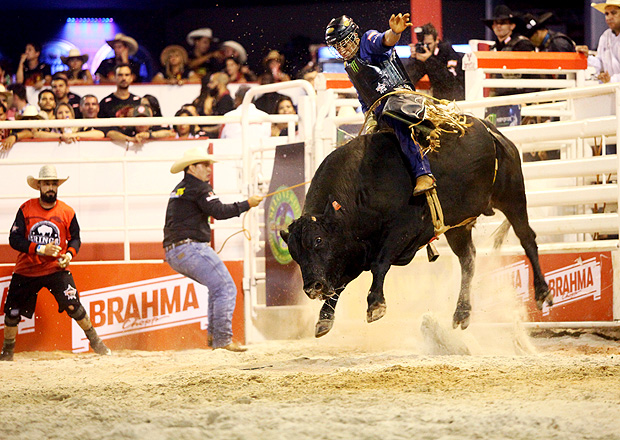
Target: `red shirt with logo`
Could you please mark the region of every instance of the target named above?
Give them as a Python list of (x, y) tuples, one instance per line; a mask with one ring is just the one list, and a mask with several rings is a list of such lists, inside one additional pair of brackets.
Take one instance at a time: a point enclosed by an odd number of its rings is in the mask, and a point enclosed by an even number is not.
[(50, 242), (56, 244), (62, 248), (60, 255), (69, 252), (75, 257), (81, 244), (79, 235), (80, 231), (74, 209), (58, 199), (52, 209), (44, 209), (37, 198), (29, 200), (20, 206), (11, 230), (9, 240), (11, 247), (20, 252), (13, 272), (24, 276), (35, 277), (42, 276), (63, 270), (58, 263), (58, 257), (41, 256), (36, 253), (36, 246), (45, 245)]

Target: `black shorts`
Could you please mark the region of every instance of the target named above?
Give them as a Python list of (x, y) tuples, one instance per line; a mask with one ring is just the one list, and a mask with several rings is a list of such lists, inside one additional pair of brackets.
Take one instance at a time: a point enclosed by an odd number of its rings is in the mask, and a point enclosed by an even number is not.
[[(31, 318), (35, 310), (38, 292), (45, 287), (53, 294), (58, 304), (58, 312), (61, 313), (72, 306), (74, 310), (78, 308), (80, 304), (79, 295), (73, 278), (71, 272), (67, 271), (61, 271), (39, 277), (29, 277), (13, 273), (9, 288), (4, 309), (4, 313), (8, 316), (11, 310), (19, 310), (19, 315)], [(11, 315), (15, 316), (15, 312)]]

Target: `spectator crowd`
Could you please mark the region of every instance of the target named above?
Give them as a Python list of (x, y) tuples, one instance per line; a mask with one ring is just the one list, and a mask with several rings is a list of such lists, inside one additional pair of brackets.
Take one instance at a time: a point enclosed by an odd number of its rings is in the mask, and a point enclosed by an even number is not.
[[(133, 37), (120, 33), (107, 42), (114, 55), (102, 61), (94, 72), (84, 67), (90, 57), (74, 47), (61, 59), (66, 69), (52, 74), (51, 67), (41, 59), (41, 45), (37, 42), (27, 43), (14, 70), (6, 60), (0, 61), (0, 120), (21, 120), (144, 117), (162, 116), (159, 100), (153, 95), (138, 96), (130, 91), (130, 86), (137, 83), (170, 84), (174, 85), (195, 84), (201, 85), (199, 94), (175, 112), (175, 116), (219, 116), (234, 111), (240, 100), (231, 95), (229, 84), (266, 84), (300, 78), (312, 80), (316, 73), (317, 62), (312, 62), (294, 74), (286, 71), (286, 60), (278, 50), (266, 50), (260, 71), (256, 74), (247, 64), (247, 51), (239, 42), (230, 40), (219, 43), (209, 27), (192, 30), (187, 36), (186, 45), (174, 44), (165, 47), (160, 56), (161, 69), (151, 78), (143, 77), (140, 63), (135, 56), (139, 49), (139, 44)], [(64, 129), (51, 128), (4, 130), (0, 132), (0, 149), (7, 150), (20, 140), (37, 138), (54, 139), (69, 143), (79, 139), (93, 139), (106, 137), (113, 140), (141, 143), (149, 139), (219, 137), (223, 126), (193, 126), (195, 125), (124, 127), (120, 123), (115, 126), (94, 128)], [(79, 96), (69, 90), (72, 85), (108, 84), (117, 86), (114, 92), (100, 100), (93, 95)], [(257, 110), (269, 114), (278, 114), (276, 98), (256, 101)], [(37, 103), (28, 101), (28, 87), (32, 87), (37, 93)]]
[[(285, 57), (277, 50), (266, 48), (261, 64), (252, 69), (247, 63), (249, 55), (243, 45), (233, 40), (219, 42), (209, 27), (189, 31), (184, 42), (165, 47), (159, 56), (160, 70), (150, 78), (146, 78), (136, 55), (140, 44), (132, 37), (119, 33), (107, 43), (113, 51), (113, 56), (102, 61), (93, 73), (85, 65), (90, 57), (74, 47), (61, 60), (67, 69), (52, 74), (50, 66), (41, 60), (41, 45), (37, 42), (27, 43), (16, 67), (0, 59), (0, 120), (84, 118), (109, 118), (161, 116), (160, 104), (154, 95), (138, 96), (130, 92), (130, 85), (144, 82), (176, 85), (201, 84), (200, 94), (174, 112), (178, 116), (218, 116), (234, 111), (240, 100), (231, 95), (229, 85), (266, 84), (304, 78), (312, 82), (319, 70), (316, 48), (308, 48), (307, 64), (294, 70), (288, 67)], [(555, 16), (550, 12), (540, 15), (511, 11), (507, 6), (498, 5), (490, 18), (482, 18), (481, 22), (493, 31), (495, 41), (489, 50), (506, 51), (590, 52), (586, 46), (577, 46), (566, 34), (549, 29)], [(464, 77), (461, 61), (462, 54), (455, 51), (449, 42), (441, 40), (433, 23), (427, 23), (414, 29), (417, 42), (410, 45), (411, 55), (406, 62), (406, 69), (414, 84), (425, 75), (430, 79), (432, 95), (439, 99), (460, 100), (465, 98)], [(120, 124), (108, 127), (69, 129), (0, 130), (0, 148), (6, 151), (22, 139), (41, 138), (57, 139), (62, 142), (72, 142), (80, 138), (106, 138), (136, 142), (160, 138), (221, 137), (223, 126), (172, 126), (124, 127)], [(296, 112), (295, 105), (278, 93), (270, 93), (255, 98), (253, 111), (271, 114)], [(72, 85), (111, 84), (117, 86), (114, 92), (100, 100), (92, 95), (79, 96), (69, 90)], [(614, 0), (592, 6), (605, 14), (611, 32), (616, 36), (620, 29), (614, 20), (619, 17), (620, 3)], [(602, 82), (619, 72), (611, 72), (604, 64), (620, 65), (620, 61), (607, 54), (603, 60), (590, 55), (590, 63), (598, 68), (598, 77)], [(28, 101), (26, 86), (33, 87), (38, 93), (36, 103)], [(282, 127), (274, 125), (270, 131), (274, 135), (287, 133)], [(239, 92), (241, 96), (248, 90), (245, 86)], [(231, 126), (226, 132), (235, 132)]]

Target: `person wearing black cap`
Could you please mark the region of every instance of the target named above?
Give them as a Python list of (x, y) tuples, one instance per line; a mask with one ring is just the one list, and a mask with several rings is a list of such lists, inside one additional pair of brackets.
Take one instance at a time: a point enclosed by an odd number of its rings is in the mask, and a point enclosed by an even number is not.
[(547, 29), (545, 23), (554, 15), (551, 11), (538, 16), (528, 13), (523, 16), (524, 24), (524, 35), (529, 38), (539, 52), (575, 52), (575, 45), (574, 41), (564, 34)]
[[(497, 5), (494, 10), (493, 17), (488, 19), (483, 19), (484, 24), (492, 29), (495, 35), (496, 43), (489, 49), (492, 51), (521, 51), (525, 52), (536, 51), (533, 43), (526, 37), (520, 34), (519, 31), (523, 26), (522, 19), (514, 13), (505, 5)], [(531, 92), (536, 89), (510, 88), (499, 88), (491, 91), (491, 96), (508, 95)], [(510, 74), (503, 74), (500, 76), (496, 74), (492, 74), (493, 77), (516, 78), (539, 78), (539, 76), (532, 75)]]
[(483, 19), (484, 24), (493, 30), (496, 40), (495, 44), (489, 49), (493, 51), (535, 51), (534, 46), (530, 40), (524, 36), (519, 34), (519, 30), (522, 25), (522, 19), (514, 13), (505, 5), (497, 5), (494, 10), (493, 17), (487, 19)]

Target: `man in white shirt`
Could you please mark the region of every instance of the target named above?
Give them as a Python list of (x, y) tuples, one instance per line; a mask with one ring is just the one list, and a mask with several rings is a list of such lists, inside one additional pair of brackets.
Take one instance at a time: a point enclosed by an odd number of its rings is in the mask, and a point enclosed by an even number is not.
[[(596, 56), (589, 55), (588, 60), (588, 66), (595, 68), (598, 79), (603, 83), (614, 82), (620, 82), (620, 0), (608, 0), (604, 3), (592, 4), (592, 7), (605, 14), (605, 19), (609, 28), (600, 36)], [(589, 51), (587, 46), (577, 46), (576, 51), (588, 55)]]
[[(271, 137), (271, 122), (256, 122), (250, 124), (249, 134), (252, 136), (252, 139), (267, 137)], [(223, 127), (219, 138), (242, 138), (242, 127), (240, 123), (226, 123)], [(246, 85), (240, 85), (235, 95), (235, 109), (224, 114), (224, 116), (232, 116), (230, 115), (240, 116), (242, 112), (241, 104), (245, 95), (250, 87)], [(256, 108), (257, 107), (251, 102), (248, 107), (248, 116), (259, 116), (268, 117), (269, 114)]]

